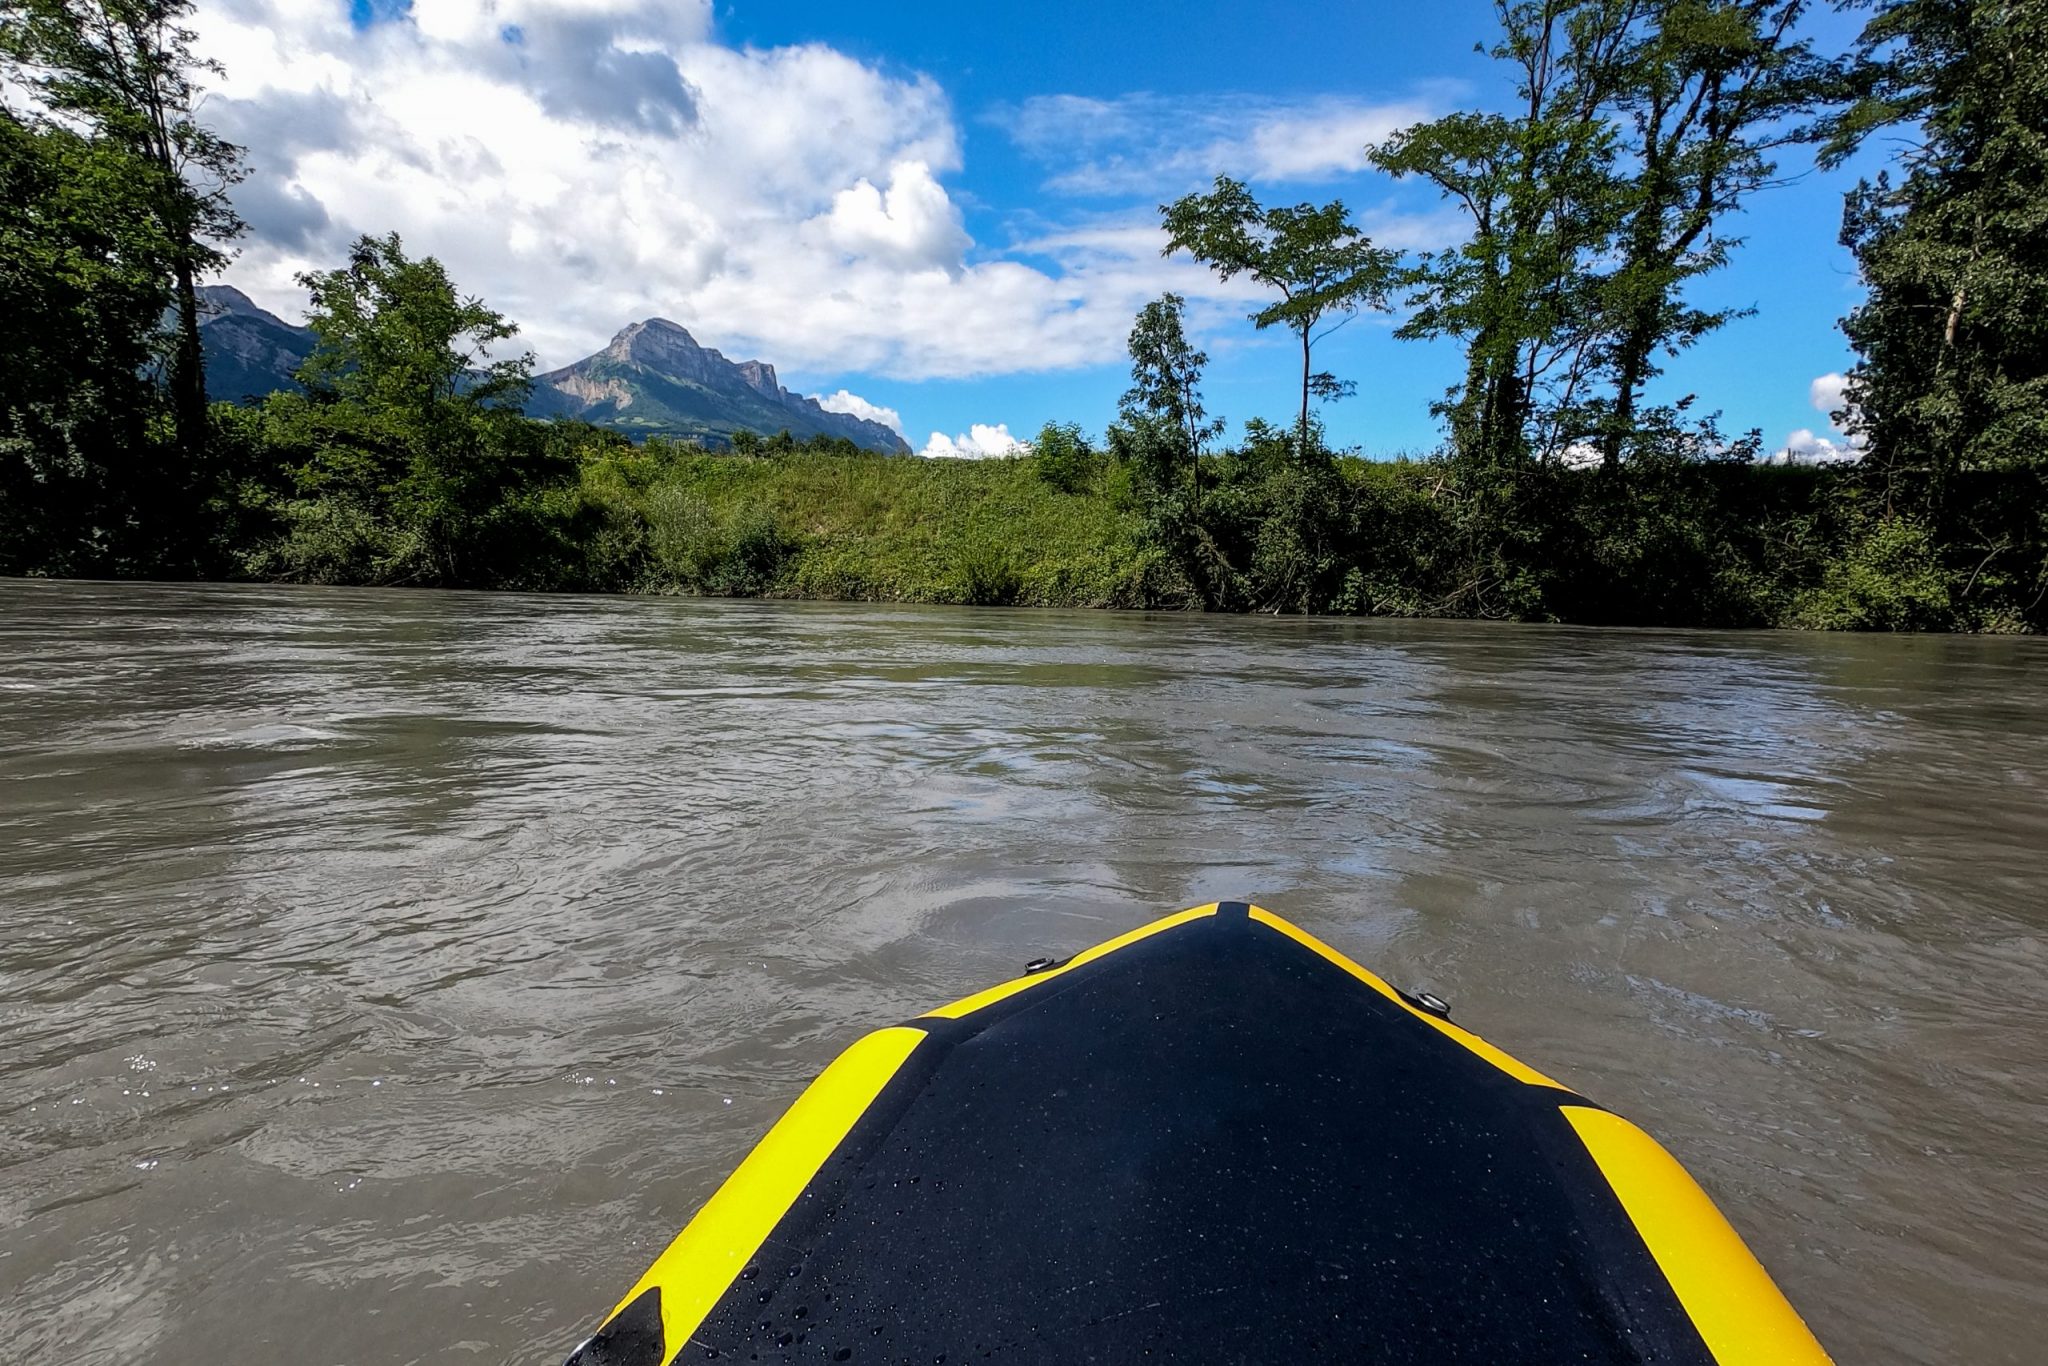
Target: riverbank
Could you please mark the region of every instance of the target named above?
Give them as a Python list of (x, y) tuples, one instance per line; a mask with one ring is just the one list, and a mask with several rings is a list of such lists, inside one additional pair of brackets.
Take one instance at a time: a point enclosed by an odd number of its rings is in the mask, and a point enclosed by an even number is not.
[(283, 500), (267, 513), (274, 524), (239, 553), (234, 576), (325, 583), (424, 583), (547, 590), (972, 605), (1155, 609), (1564, 621), (1587, 624), (2009, 632), (2040, 631), (2048, 569), (2041, 486), (2031, 477), (1981, 475), (1949, 480), (1938, 499), (1893, 475), (1885, 485), (1858, 471), (1678, 460), (1637, 462), (1609, 471), (1530, 465), (1498, 471), (1447, 460), (1298, 459), (1287, 441), (1253, 443), (1165, 472), (1092, 445), (1071, 429), (1047, 429), (1032, 455), (981, 461), (908, 460), (813, 444), (742, 456), (657, 441), (640, 446), (586, 437), (551, 487), (500, 508), (497, 523), (471, 527), (444, 565), (421, 560), (418, 530), (349, 499)]
[(2034, 473), (1955, 472), (1940, 480), (1894, 470), (1768, 466), (1751, 460), (1648, 454), (1604, 471), (1525, 461), (1503, 466), (1449, 457), (1376, 461), (1328, 453), (1254, 422), (1239, 445), (1192, 460), (1123, 427), (1096, 444), (1074, 427), (1048, 426), (1021, 455), (980, 461), (915, 459), (860, 452), (846, 442), (769, 439), (743, 455), (658, 439), (639, 445), (595, 428), (481, 411), (456, 438), (360, 429), (350, 409), (277, 396), (257, 410), (216, 405), (210, 456), (177, 487), (128, 504), (80, 498), (0, 517), (0, 573), (63, 578), (158, 578), (945, 604), (1559, 621), (1579, 624), (2018, 633), (2048, 630), (2048, 486)]

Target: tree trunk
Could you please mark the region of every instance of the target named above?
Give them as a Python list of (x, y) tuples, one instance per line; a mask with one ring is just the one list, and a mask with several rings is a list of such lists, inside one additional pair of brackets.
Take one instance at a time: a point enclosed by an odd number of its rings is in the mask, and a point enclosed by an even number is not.
[(1302, 348), (1302, 383), (1300, 415), (1298, 433), (1298, 458), (1305, 462), (1308, 458), (1309, 407), (1311, 374), (1311, 341), (1308, 328), (1304, 327), (1301, 332)]
[(1608, 431), (1603, 440), (1602, 463), (1605, 470), (1618, 469), (1624, 444), (1632, 430), (1637, 401), (1649, 366), (1649, 356), (1655, 345), (1654, 314), (1641, 312), (1624, 337), (1617, 366), (1615, 405)]
[(1491, 383), (1487, 407), (1485, 444), (1489, 459), (1496, 466), (1505, 467), (1515, 462), (1520, 454), (1522, 416), (1524, 401), (1519, 373), (1521, 358), (1518, 346), (1497, 371)]
[(1981, 212), (1975, 216), (1971, 238), (1971, 249), (1965, 268), (1965, 282), (1959, 283), (1954, 290), (1946, 317), (1943, 334), (1942, 359), (1946, 361), (1953, 346), (1967, 300), (1967, 272), (1974, 268), (1980, 256), (1983, 221)]
[(202, 344), (199, 329), (195, 277), (189, 262), (181, 253), (174, 267), (176, 322), (169, 377), (179, 447), (190, 458), (202, 449), (205, 439), (207, 401)]

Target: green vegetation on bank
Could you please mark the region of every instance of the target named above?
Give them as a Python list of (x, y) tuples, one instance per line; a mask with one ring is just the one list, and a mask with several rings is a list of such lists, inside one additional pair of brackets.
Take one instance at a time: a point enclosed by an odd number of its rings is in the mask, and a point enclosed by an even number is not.
[[(2046, 548), (2023, 476), (1973, 475), (1946, 543), (1924, 523), (1871, 506), (1869, 485), (1851, 471), (1676, 459), (1632, 461), (1615, 474), (1531, 465), (1510, 483), (1456, 461), (1297, 460), (1290, 434), (1262, 431), (1241, 449), (1202, 458), (1201, 493), (1148, 486), (1142, 465), (1049, 429), (1030, 456), (973, 462), (918, 461), (813, 445), (740, 458), (658, 440), (635, 448), (608, 434), (588, 434), (576, 484), (547, 492), (526, 537), (507, 543), (502, 564), (477, 563), (485, 582), (520, 588), (989, 605), (1155, 608), (1842, 629), (2015, 631), (2041, 628), (2039, 584), (1942, 549), (1992, 536), (2019, 563), (2039, 564)], [(291, 575), (343, 582), (376, 581), (357, 570)]]
[[(206, 402), (194, 352), (193, 279), (218, 266), (240, 228), (228, 199), (240, 156), (200, 126), (183, 0), (0, 0), (0, 74), (39, 103), (0, 115), (0, 573), (191, 577), (1010, 605), (1059, 605), (1848, 629), (2018, 631), (2048, 628), (2048, 124), (2048, 14), (2003, 0), (1882, 0), (1856, 53), (1824, 61), (1795, 38), (1804, 0), (1501, 0), (1498, 57), (1513, 89), (1506, 113), (1468, 111), (1401, 131), (1370, 152), (1381, 170), (1435, 187), (1471, 221), (1460, 247), (1406, 258), (1372, 244), (1341, 203), (1267, 206), (1231, 179), (1161, 209), (1171, 245), (1274, 296), (1249, 321), (1293, 334), (1301, 382), (1229, 446), (1201, 400), (1205, 356), (1188, 341), (1178, 297), (1146, 304), (1130, 333), (1133, 385), (1101, 438), (1056, 423), (1008, 460), (930, 461), (861, 453), (849, 441), (742, 435), (728, 453), (523, 416), (533, 361), (506, 349), (518, 329), (393, 236), (363, 238), (335, 269), (304, 275), (316, 345), (295, 391), (246, 407)], [(1885, 129), (1917, 134), (1899, 169), (1853, 192), (1843, 228), (1872, 293), (1844, 324), (1860, 355), (1840, 419), (1870, 443), (1860, 464), (1818, 469), (1761, 464), (1758, 434), (1725, 435), (1691, 403), (1653, 404), (1650, 383), (1731, 313), (1698, 307), (1687, 291), (1738, 247), (1725, 225), (1801, 142), (1836, 160)], [(1373, 462), (1327, 448), (1314, 407), (1353, 396), (1354, 383), (1312, 368), (1327, 329), (1366, 309), (1402, 311), (1397, 336), (1455, 340), (1467, 359), (1460, 382), (1436, 401), (1447, 442), (1426, 458)]]

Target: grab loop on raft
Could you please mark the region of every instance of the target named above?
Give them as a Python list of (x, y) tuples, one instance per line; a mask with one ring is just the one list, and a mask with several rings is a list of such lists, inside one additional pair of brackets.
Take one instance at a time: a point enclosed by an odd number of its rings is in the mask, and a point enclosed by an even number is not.
[(1408, 998), (1416, 1007), (1436, 1017), (1449, 1020), (1451, 1011), (1448, 1002), (1430, 992), (1421, 992), (1413, 995)]

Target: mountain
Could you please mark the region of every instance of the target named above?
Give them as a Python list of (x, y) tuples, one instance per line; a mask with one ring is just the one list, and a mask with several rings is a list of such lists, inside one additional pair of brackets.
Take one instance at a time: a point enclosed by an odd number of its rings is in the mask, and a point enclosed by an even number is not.
[[(697, 439), (724, 446), (735, 431), (749, 430), (768, 436), (787, 430), (796, 438), (842, 437), (867, 450), (908, 455), (910, 448), (890, 427), (832, 411), (781, 386), (773, 366), (761, 361), (730, 362), (718, 351), (701, 347), (683, 327), (663, 319), (652, 319), (623, 328), (603, 351), (537, 378), (525, 410), (535, 417), (567, 416), (639, 437), (658, 435)], [(241, 402), (298, 385), (292, 376), (315, 344), (312, 330), (286, 323), (228, 285), (201, 287), (201, 328), (209, 395)]]
[(244, 402), (277, 390), (298, 388), (293, 374), (313, 349), (314, 335), (310, 329), (289, 324), (256, 305), (245, 294), (229, 285), (200, 286), (200, 328), (208, 393), (213, 398)]
[(908, 455), (910, 447), (895, 431), (881, 424), (824, 409), (817, 401), (781, 387), (773, 366), (761, 361), (732, 362), (719, 352), (700, 346), (682, 326), (658, 317), (629, 325), (596, 355), (538, 377), (526, 410), (537, 416), (561, 414), (633, 434), (698, 438), (721, 446), (739, 429), (770, 435), (786, 430), (799, 439), (817, 436), (846, 438), (863, 449)]

